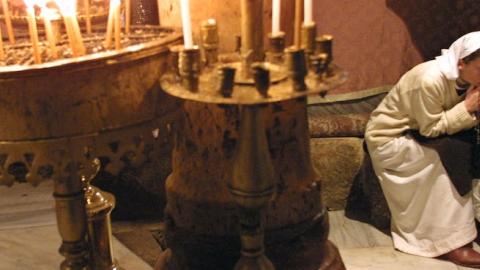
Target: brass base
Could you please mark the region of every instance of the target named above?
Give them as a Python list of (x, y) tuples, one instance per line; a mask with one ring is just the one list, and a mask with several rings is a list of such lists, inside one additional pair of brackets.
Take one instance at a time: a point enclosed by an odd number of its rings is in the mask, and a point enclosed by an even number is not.
[[(266, 256), (270, 259), (277, 270), (346, 270), (338, 250), (330, 241), (326, 240), (328, 233), (328, 216), (319, 214), (316, 218), (302, 224), (297, 224), (275, 231), (266, 232)], [(237, 235), (226, 236), (210, 235), (198, 235), (176, 228), (170, 224), (166, 237), (167, 243), (171, 243), (168, 250), (162, 254), (157, 265), (158, 269), (165, 270), (188, 270), (193, 269), (197, 270), (210, 269), (234, 269), (235, 264), (240, 256), (240, 243)]]
[(63, 270), (90, 270), (88, 259), (88, 253), (86, 243), (82, 242), (75, 242), (73, 243), (63, 242), (58, 252), (64, 256), (65, 256), (65, 260), (61, 262), (60, 269)]

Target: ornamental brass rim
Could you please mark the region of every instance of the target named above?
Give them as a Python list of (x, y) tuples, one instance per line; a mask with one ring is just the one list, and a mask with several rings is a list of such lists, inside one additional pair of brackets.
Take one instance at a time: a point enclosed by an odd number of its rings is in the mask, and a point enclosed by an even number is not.
[(348, 79), (348, 72), (331, 63), (332, 76), (327, 76), (323, 75), (319, 76), (311, 73), (305, 77), (305, 81), (307, 89), (303, 91), (295, 91), (292, 85), (292, 81), (286, 78), (276, 82), (272, 82), (268, 91), (268, 95), (265, 96), (259, 93), (254, 86), (236, 82), (231, 97), (224, 97), (219, 89), (220, 87), (220, 82), (215, 68), (203, 72), (199, 78), (199, 82), (198, 91), (189, 91), (182, 85), (182, 78), (173, 72), (164, 75), (161, 82), (162, 88), (166, 93), (179, 98), (187, 100), (213, 104), (234, 105), (258, 105), (279, 102), (304, 97), (317, 94), (323, 94), (343, 84)]
[[(168, 52), (169, 45), (180, 41), (182, 36), (181, 32), (176, 28), (169, 28), (150, 25), (144, 26), (136, 26), (131, 29), (157, 29), (161, 31), (159, 34), (166, 34), (164, 37), (151, 41), (129, 46), (118, 50), (110, 50), (86, 55), (78, 57), (56, 60), (40, 64), (28, 65), (13, 65), (0, 67), (0, 80), (5, 79), (15, 79), (27, 77), (33, 77), (51, 75), (52, 72), (60, 72), (62, 74), (84, 70), (88, 70), (125, 63), (146, 58), (155, 55)], [(17, 45), (20, 46), (27, 46), (25, 45)]]

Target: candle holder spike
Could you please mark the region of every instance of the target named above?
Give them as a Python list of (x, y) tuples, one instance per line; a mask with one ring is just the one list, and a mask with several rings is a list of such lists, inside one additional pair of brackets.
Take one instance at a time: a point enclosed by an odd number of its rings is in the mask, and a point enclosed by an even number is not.
[(231, 97), (234, 87), (235, 77), (236, 73), (236, 69), (230, 66), (226, 65), (225, 65), (218, 68), (218, 74), (220, 83), (219, 90), (220, 94), (224, 97), (227, 98)]
[(253, 75), (255, 87), (260, 94), (264, 97), (268, 97), (268, 91), (270, 87), (270, 71), (268, 67), (268, 66), (263, 63), (255, 63), (253, 64), (252, 65)]

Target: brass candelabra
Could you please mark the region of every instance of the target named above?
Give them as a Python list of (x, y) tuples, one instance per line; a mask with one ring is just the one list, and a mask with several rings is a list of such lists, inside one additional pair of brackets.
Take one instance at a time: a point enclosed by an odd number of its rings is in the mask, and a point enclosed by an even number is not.
[[(265, 109), (267, 105), (296, 99), (304, 108), (303, 116), (306, 123), (306, 96), (326, 93), (346, 80), (346, 73), (333, 64), (332, 49), (332, 38), (328, 36), (316, 37), (316, 28), (314, 24), (303, 27), (303, 44), (285, 48), (285, 35), (269, 35), (270, 45), (265, 57), (263, 46), (263, 28), (257, 23), (262, 21), (263, 1), (252, 1), (242, 0), (242, 43), (240, 55), (218, 56), (218, 36), (215, 25), (210, 20), (202, 24), (202, 47), (185, 48), (177, 47), (171, 50), (172, 68), (162, 79), (162, 89), (171, 95), (187, 100), (202, 103), (217, 104), (226, 109), (237, 108), (241, 111), (239, 136), (234, 156), (231, 177), (226, 184), (233, 200), (237, 204), (241, 247), (241, 256), (234, 269), (274, 269), (272, 262), (265, 256), (264, 235), (265, 211), (275, 198), (277, 182), (270, 155), (264, 122)], [(171, 212), (171, 229), (183, 222), (179, 207), (191, 208), (190, 198), (185, 206), (180, 206), (178, 190), (181, 184), (174, 182), (182, 172), (175, 173), (175, 167), (174, 172), (166, 186), (171, 186), (167, 210)], [(319, 269), (345, 269), (338, 254), (326, 248), (323, 252), (323, 262)], [(308, 178), (314, 178), (309, 157), (302, 157), (303, 162), (300, 166), (307, 169)], [(174, 262), (174, 269), (188, 269), (197, 267), (188, 263)], [(302, 146), (308, 144), (308, 137), (296, 138)], [(186, 147), (194, 151), (199, 147), (186, 140)], [(188, 195), (197, 192), (193, 186), (188, 186)], [(182, 156), (181, 160), (188, 160), (190, 156)], [(305, 132), (308, 136), (308, 127), (304, 126)], [(325, 210), (320, 215), (324, 218)]]

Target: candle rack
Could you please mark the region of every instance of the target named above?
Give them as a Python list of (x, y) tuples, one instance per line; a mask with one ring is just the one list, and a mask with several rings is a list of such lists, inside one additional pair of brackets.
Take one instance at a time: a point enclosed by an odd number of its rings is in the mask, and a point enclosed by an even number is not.
[[(87, 18), (91, 21), (93, 25), (104, 25), (107, 20), (108, 16), (108, 4), (106, 4), (106, 1), (94, 1), (90, 7), (90, 14), (87, 15), (84, 7), (83, 6), (83, 1), (78, 1), (79, 11), (77, 16), (78, 20), (82, 26), (86, 25)], [(27, 17), (26, 13), (24, 9), (18, 10), (20, 9), (14, 10), (8, 9), (11, 11), (10, 18), (13, 25), (15, 29), (19, 29), (26, 30), (27, 24)], [(38, 25), (43, 28), (43, 21), (41, 17), (37, 14), (36, 19)], [(0, 20), (4, 24), (6, 19), (5, 14), (1, 13), (0, 16)]]
[[(167, 269), (275, 269), (274, 263), (281, 269), (303, 269), (301, 260), (294, 264), (288, 259), (294, 251), (284, 250), (272, 263), (265, 254), (264, 238), (279, 242), (297, 239), (309, 231), (316, 230), (319, 261), (315, 269), (345, 269), (337, 249), (326, 240), (328, 225), (325, 208), (321, 205), (320, 182), (311, 164), (309, 154), (306, 97), (310, 95), (326, 95), (329, 91), (346, 81), (347, 73), (333, 63), (331, 46), (332, 39), (315, 39), (316, 29), (314, 24), (303, 28), (303, 44), (285, 48), (285, 34), (269, 35), (270, 47), (264, 61), (262, 28), (257, 22), (262, 22), (263, 1), (252, 1), (242, 0), (242, 46), (239, 55), (219, 56), (212, 48), (218, 48), (218, 44), (205, 46), (203, 56), (199, 47), (184, 48), (178, 47), (171, 50), (172, 68), (162, 78), (162, 89), (171, 95), (188, 101), (186, 107), (184, 132), (178, 136), (174, 152), (174, 164), (173, 173), (167, 181), (167, 245), (174, 251)], [(275, 125), (282, 127), (288, 123), (287, 131), (264, 126), (267, 118), (274, 118)], [(280, 152), (273, 149), (271, 143), (283, 141), (287, 145), (294, 145), (299, 148), (283, 148), (279, 145)], [(230, 235), (240, 233), (240, 259), (233, 248), (238, 241)], [(218, 37), (210, 24), (210, 31), (202, 31), (203, 35)], [(232, 217), (232, 203), (237, 207), (236, 217)], [(218, 108), (200, 104), (215, 104), (225, 113), (218, 113)], [(290, 167), (290, 172), (280, 169), (279, 164)], [(202, 41), (219, 39), (202, 36)], [(225, 189), (230, 193), (230, 200), (226, 199)], [(230, 260), (235, 256), (238, 260), (234, 265)], [(211, 116), (202, 120), (199, 114)], [(265, 226), (271, 227), (265, 236)], [(208, 106), (203, 109), (191, 109), (202, 106)], [(233, 144), (236, 150), (229, 154)], [(223, 174), (217, 170), (230, 170)], [(280, 267), (282, 259), (286, 263)], [(274, 158), (270, 153), (276, 153)]]
[[(89, 179), (96, 174), (98, 167), (97, 157), (107, 162), (102, 165), (109, 173), (116, 174), (126, 165), (136, 166), (148, 158), (152, 150), (169, 142), (169, 135), (179, 115), (179, 103), (160, 92), (158, 79), (166, 69), (168, 47), (181, 41), (181, 34), (174, 29), (156, 27), (138, 26), (138, 29), (149, 29), (157, 33), (156, 39), (114, 51), (108, 51), (31, 66), (23, 65), (4, 66), (0, 68), (0, 101), (5, 105), (0, 107), (0, 185), (12, 185), (16, 182), (26, 182), (37, 185), (43, 181), (53, 180), (55, 204), (58, 228), (62, 241), (60, 252), (65, 258), (59, 269), (77, 270), (82, 269), (119, 269), (114, 264), (111, 251), (109, 213), (114, 205), (114, 199), (109, 195), (85, 186), (84, 179)], [(102, 254), (89, 255), (90, 251), (98, 251)]]

